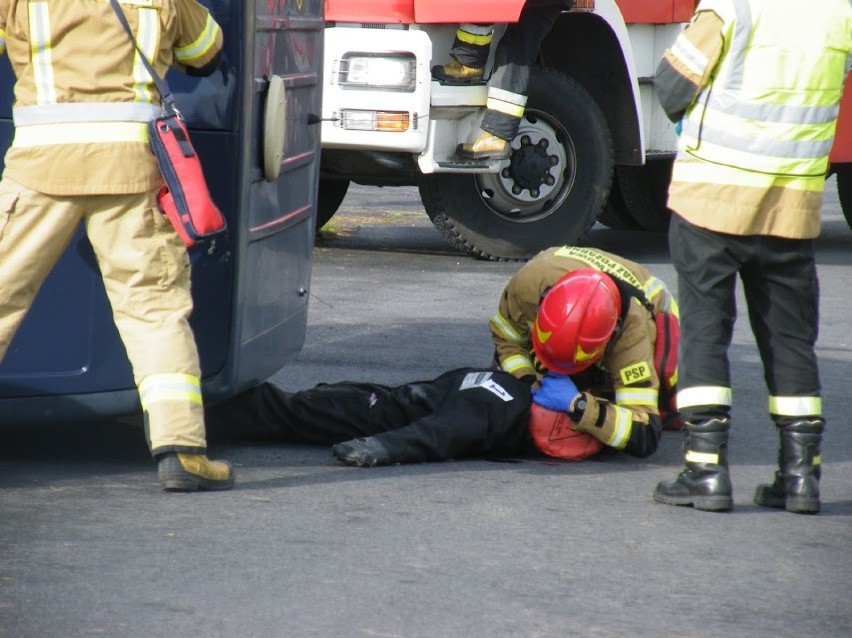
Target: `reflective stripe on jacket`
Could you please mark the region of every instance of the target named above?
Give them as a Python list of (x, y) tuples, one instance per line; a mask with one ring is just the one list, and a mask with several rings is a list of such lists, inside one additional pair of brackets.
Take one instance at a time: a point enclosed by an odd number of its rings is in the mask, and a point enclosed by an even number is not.
[[(850, 21), (836, 20), (838, 13), (815, 8), (803, 11), (801, 3), (790, 0), (752, 0), (745, 2), (730, 0), (703, 0), (698, 11), (714, 11), (723, 21), (724, 54), (711, 80), (687, 111), (680, 146), (682, 151), (705, 161), (763, 173), (824, 179), (833, 138), (847, 59)], [(819, 34), (820, 47), (814, 47), (813, 34)], [(835, 3), (849, 5), (845, 0), (830, 0), (827, 4)], [(789, 37), (779, 38), (778, 33), (788, 33)]]
[[(0, 0), (0, 52), (8, 55), (16, 77), (13, 116), (17, 132), (6, 155), (4, 175), (36, 191), (56, 195), (139, 193), (156, 189), (163, 182), (148, 143), (146, 124), (160, 113), (160, 97), (142, 60), (107, 0), (76, 0), (67, 3), (56, 0)], [(222, 31), (206, 9), (195, 0), (118, 0), (140, 49), (162, 76), (175, 64), (200, 68), (216, 58), (222, 46)]]

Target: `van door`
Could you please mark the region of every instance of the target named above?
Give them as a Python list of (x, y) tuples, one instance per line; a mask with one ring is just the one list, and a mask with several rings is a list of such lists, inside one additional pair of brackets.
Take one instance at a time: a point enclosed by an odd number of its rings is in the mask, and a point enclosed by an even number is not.
[[(225, 45), (222, 65), (213, 76), (198, 79), (171, 72), (166, 78), (187, 121), (213, 197), (227, 219), (230, 232), (209, 249), (191, 252), (194, 308), (191, 320), (199, 350), (206, 401), (220, 400), (273, 374), (300, 351), (305, 334), (318, 174), (323, 29), (322, 0), (203, 0), (223, 29)], [(115, 327), (91, 247), (80, 229), (43, 286), (0, 366), (0, 423), (75, 420), (131, 414), (140, 409), (129, 363)], [(6, 56), (0, 59), (0, 153), (4, 153), (14, 134), (11, 116), (13, 78)]]

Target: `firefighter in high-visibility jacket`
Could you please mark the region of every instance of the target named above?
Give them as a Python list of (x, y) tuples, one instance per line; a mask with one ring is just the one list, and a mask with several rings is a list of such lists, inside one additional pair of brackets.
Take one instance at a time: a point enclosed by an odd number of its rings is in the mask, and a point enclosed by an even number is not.
[(657, 502), (723, 512), (734, 507), (727, 455), (732, 393), (727, 355), (736, 314), (735, 285), (739, 274), (769, 393), (768, 411), (780, 434), (779, 467), (772, 483), (758, 486), (755, 496), (757, 505), (811, 514), (820, 510), (819, 488), (823, 418), (815, 344), (818, 327), (817, 275), (812, 241), (819, 233), (822, 196), (842, 89), (852, 46), (852, 7), (847, 0), (827, 0), (812, 5), (790, 0), (702, 0), (692, 21), (664, 55), (656, 72), (655, 87), (669, 118), (683, 124), (667, 204), (674, 212), (670, 228), (671, 255), (678, 274), (682, 327), (677, 405), (686, 424), (685, 467), (675, 480), (660, 482), (653, 496)]
[(571, 414), (577, 431), (589, 434), (608, 446), (642, 458), (656, 450), (662, 426), (659, 409), (660, 381), (654, 362), (657, 332), (653, 316), (655, 311), (667, 311), (677, 315), (677, 303), (664, 283), (639, 264), (606, 252), (585, 247), (563, 246), (542, 251), (520, 269), (506, 286), (490, 325), (495, 348), (496, 365), (518, 378), (542, 385), (535, 390), (534, 401), (542, 406)]
[(73, 2), (0, 0), (0, 53), (7, 52), (16, 78), (14, 111), (15, 137), (5, 156), (5, 169), (0, 186), (0, 354), (2, 358), (42, 283), (70, 241), (79, 223), (83, 224), (97, 259), (116, 325), (131, 362), (144, 413), (146, 434), (163, 489), (174, 491), (229, 489), (235, 480), (229, 463), (207, 459), (198, 352), (188, 320), (192, 307), (189, 264), (185, 246), (156, 205), (156, 195), (163, 181), (147, 142), (147, 123), (160, 114), (160, 97), (138, 55), (144, 54), (161, 75), (171, 66), (191, 74), (208, 75), (219, 66), (223, 32), (206, 9), (193, 0), (160, 0), (154, 3), (118, 0), (140, 49), (136, 51), (108, 0), (77, 0)]

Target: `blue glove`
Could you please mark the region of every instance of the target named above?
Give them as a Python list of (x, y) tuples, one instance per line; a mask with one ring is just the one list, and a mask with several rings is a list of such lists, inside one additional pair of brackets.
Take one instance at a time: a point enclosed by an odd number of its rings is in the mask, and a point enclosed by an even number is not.
[(676, 123), (675, 128), (675, 132), (678, 137), (681, 136), (683, 127), (683, 122), (684, 121), (680, 120)]
[(566, 375), (559, 375), (549, 372), (541, 380), (540, 388), (532, 388), (533, 401), (537, 404), (549, 410), (565, 412), (569, 412), (572, 401), (580, 394), (576, 386), (570, 377)]

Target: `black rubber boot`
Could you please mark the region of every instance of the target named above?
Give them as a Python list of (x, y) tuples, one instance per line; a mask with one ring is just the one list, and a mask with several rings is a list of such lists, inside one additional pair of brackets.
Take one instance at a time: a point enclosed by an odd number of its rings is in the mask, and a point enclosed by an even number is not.
[(379, 465), (387, 465), (392, 463), (390, 455), (384, 444), (374, 437), (365, 437), (339, 443), (332, 447), (332, 455), (342, 463), (353, 466), (368, 467)]
[(822, 419), (797, 421), (780, 427), (779, 467), (772, 484), (762, 484), (758, 486), (755, 495), (755, 503), (759, 506), (784, 509), (789, 512), (814, 514), (820, 511), (819, 483), (821, 476), (821, 463), (820, 450), (824, 423)]
[(691, 506), (696, 509), (710, 511), (729, 511), (733, 508), (732, 489), (728, 468), (727, 450), (729, 423), (726, 419), (712, 419), (697, 423), (686, 423), (685, 456), (685, 468), (675, 480), (660, 482), (653, 495), (655, 501), (666, 504), (684, 506)]

